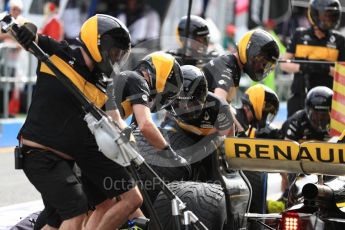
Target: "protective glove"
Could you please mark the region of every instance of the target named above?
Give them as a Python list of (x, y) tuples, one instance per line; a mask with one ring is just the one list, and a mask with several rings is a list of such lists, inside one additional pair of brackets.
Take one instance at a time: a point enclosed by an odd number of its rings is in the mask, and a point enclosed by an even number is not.
[(28, 22), (21, 26), (20, 26), (16, 35), (17, 40), (27, 51), (29, 47), (30, 43), (35, 40), (37, 31), (37, 27), (33, 24)]
[(157, 154), (161, 154), (161, 156), (165, 158), (171, 162), (171, 166), (173, 167), (188, 166), (189, 166), (189, 164), (186, 159), (180, 156), (175, 152), (170, 145), (168, 145)]
[(311, 75), (311, 74), (324, 75), (328, 75), (330, 74), (330, 70), (331, 64), (323, 63), (301, 63), (300, 66), (300, 72)]
[(274, 128), (269, 125), (268, 125), (263, 128), (256, 130), (255, 137), (259, 138), (276, 139), (282, 139), (282, 135), (279, 129)]

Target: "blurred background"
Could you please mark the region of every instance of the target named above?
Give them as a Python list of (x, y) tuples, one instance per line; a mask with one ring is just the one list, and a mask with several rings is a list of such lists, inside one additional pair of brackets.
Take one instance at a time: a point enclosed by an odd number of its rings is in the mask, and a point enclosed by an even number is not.
[[(11, 12), (18, 16), (18, 22), (23, 18), (28, 19), (36, 24), (42, 33), (49, 35), (58, 40), (65, 40), (73, 44), (73, 38), (77, 37), (82, 23), (89, 17), (97, 13), (104, 13), (117, 17), (127, 25), (130, 31), (134, 45), (130, 59), (126, 68), (131, 69), (139, 59), (150, 52), (156, 50), (166, 50), (177, 47), (176, 36), (177, 24), (181, 17), (187, 14), (189, 0), (167, 0), (163, 1), (145, 0), (30, 0), (0, 0), (0, 12)], [(253, 28), (261, 27), (273, 34), (280, 43), (281, 54), (285, 52), (286, 43), (297, 27), (304, 26), (308, 27), (308, 21), (306, 16), (308, 0), (286, 0), (282, 1), (266, 0), (193, 0), (191, 12), (196, 15), (202, 16), (208, 21), (210, 30), (212, 48), (221, 53), (236, 49), (236, 43), (245, 32)], [(16, 141), (15, 136), (22, 123), (31, 101), (31, 95), (35, 82), (35, 73), (36, 59), (31, 55), (23, 50), (12, 40), (0, 34), (0, 147), (13, 146)], [(276, 91), (282, 102), (280, 111), (275, 122), (280, 123), (286, 119), (284, 102), (289, 96), (289, 89), (293, 75), (285, 74), (278, 67), (276, 72), (266, 79), (264, 83)], [(240, 83), (242, 89), (246, 88), (252, 84), (249, 78), (243, 77)], [(345, 17), (342, 18), (339, 30), (344, 31)], [(345, 0), (341, 0), (343, 7), (345, 4)]]

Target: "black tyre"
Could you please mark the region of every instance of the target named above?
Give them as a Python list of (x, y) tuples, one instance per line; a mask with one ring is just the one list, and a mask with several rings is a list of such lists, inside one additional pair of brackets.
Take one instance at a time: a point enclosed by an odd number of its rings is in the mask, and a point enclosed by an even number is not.
[[(171, 190), (184, 202), (186, 203), (188, 210), (192, 211), (210, 230), (222, 230), (226, 219), (226, 207), (225, 196), (220, 185), (204, 183), (192, 182), (173, 182), (168, 185)], [(165, 230), (174, 230), (174, 225), (173, 220), (171, 214), (171, 203), (163, 193), (161, 192), (154, 203), (154, 207), (158, 214), (159, 219), (161, 223)], [(153, 228), (148, 228), (151, 230)]]
[[(136, 145), (139, 152), (145, 159), (146, 161), (153, 169), (164, 181), (168, 183), (172, 181), (181, 180), (186, 180), (189, 176), (189, 171), (183, 167), (160, 167), (154, 164), (152, 164), (154, 161), (156, 153), (157, 154), (159, 154), (159, 150), (158, 150), (149, 143), (141, 133), (139, 130), (134, 130), (133, 134), (136, 140)], [(166, 139), (168, 139), (167, 135), (168, 135), (166, 131), (164, 130), (159, 130), (162, 132)], [(180, 142), (181, 146), (183, 143), (183, 145), (188, 144), (184, 142), (184, 143)], [(146, 176), (142, 176), (146, 179), (147, 179)], [(189, 142), (188, 142), (189, 145), (191, 143)]]

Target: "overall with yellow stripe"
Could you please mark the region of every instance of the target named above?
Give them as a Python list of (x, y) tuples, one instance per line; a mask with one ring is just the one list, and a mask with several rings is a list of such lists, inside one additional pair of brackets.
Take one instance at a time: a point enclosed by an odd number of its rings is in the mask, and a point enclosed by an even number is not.
[[(99, 108), (103, 107), (108, 99), (106, 92), (106, 84), (103, 80), (103, 74), (110, 76), (109, 71), (112, 72), (112, 65), (119, 60), (125, 59), (124, 55), (130, 50), (130, 39), (128, 31), (117, 19), (106, 15), (95, 15), (86, 21), (83, 25), (80, 31), (80, 47), (72, 48), (65, 42), (58, 42), (46, 36), (38, 35), (38, 46), (48, 55), (50, 60), (80, 91), (89, 101)], [(85, 112), (78, 101), (55, 76), (45, 63), (39, 62), (37, 68), (37, 81), (35, 89), (33, 93), (33, 99), (25, 122), (20, 132), (24, 138), (59, 151), (70, 154), (77, 152), (84, 146), (83, 139), (91, 135), (83, 118)], [(94, 67), (92, 71), (88, 68), (91, 66), (86, 64), (81, 48), (88, 54)]]
[[(315, 32), (313, 28), (298, 28), (295, 32), (288, 44), (286, 52), (292, 54), (296, 60), (325, 61), (334, 62), (341, 61), (345, 61), (345, 39), (343, 35), (334, 30), (330, 30), (326, 33), (325, 37), (320, 39), (316, 37)], [(332, 89), (333, 85), (333, 80), (332, 76), (316, 72), (311, 74), (298, 72), (293, 75), (294, 76), (291, 88), (292, 97), (289, 98), (288, 103), (288, 117), (304, 107), (304, 102), (306, 94), (306, 90), (309, 90), (314, 87), (319, 86), (325, 86)]]

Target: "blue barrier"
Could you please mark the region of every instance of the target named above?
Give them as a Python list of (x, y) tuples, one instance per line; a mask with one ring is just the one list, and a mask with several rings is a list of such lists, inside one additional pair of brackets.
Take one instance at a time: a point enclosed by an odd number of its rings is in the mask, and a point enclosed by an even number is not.
[(11, 147), (17, 145), (17, 136), (18, 132), (22, 126), (24, 122), (24, 119), (0, 119), (0, 147)]

